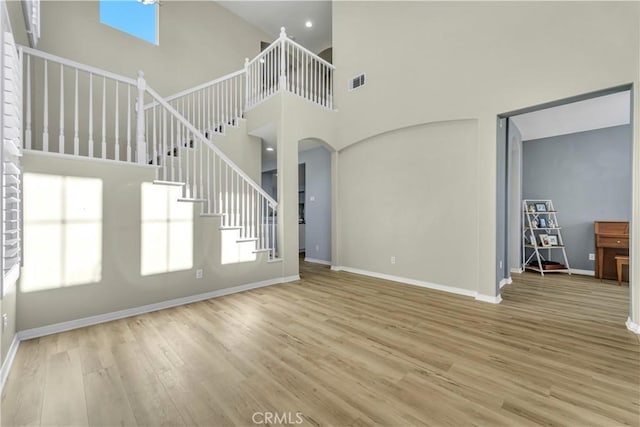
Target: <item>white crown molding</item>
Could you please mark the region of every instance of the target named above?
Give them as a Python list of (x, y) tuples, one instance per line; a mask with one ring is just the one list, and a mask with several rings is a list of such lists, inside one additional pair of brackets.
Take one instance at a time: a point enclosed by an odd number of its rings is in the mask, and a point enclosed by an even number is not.
[(630, 318), (628, 318), (626, 322), (627, 329), (635, 333), (636, 334), (640, 334), (640, 325), (636, 323), (632, 322)]
[(3, 389), (7, 379), (15, 358), (20, 342), (20, 340), (17, 334), (15, 334), (12, 342), (8, 352), (0, 370), (0, 394), (2, 394)]

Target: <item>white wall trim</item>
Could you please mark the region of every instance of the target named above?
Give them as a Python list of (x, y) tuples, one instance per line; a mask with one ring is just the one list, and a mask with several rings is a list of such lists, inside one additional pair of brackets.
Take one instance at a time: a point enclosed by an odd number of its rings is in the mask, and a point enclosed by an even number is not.
[(476, 297), (477, 292), (461, 288), (427, 282), (414, 279), (374, 272), (349, 267), (341, 266), (340, 265), (339, 270), (332, 267), (332, 270), (337, 271), (343, 271), (382, 279), (402, 283), (450, 293), (467, 296)]
[(55, 152), (44, 152), (39, 150), (29, 149), (24, 149), (23, 152), (31, 156), (36, 156), (51, 157), (61, 159), (77, 161), (84, 161), (123, 166), (129, 166), (152, 170), (158, 169), (159, 167), (155, 165), (149, 165), (145, 163), (118, 161), (111, 159), (104, 159), (95, 157), (81, 156), (77, 156), (69, 154), (62, 154)]
[(14, 337), (8, 352), (0, 370), (0, 394), (2, 394), (3, 389), (7, 379), (16, 355), (20, 342), (18, 335), (16, 334)]
[(511, 284), (513, 281), (510, 275), (508, 278), (504, 278), (500, 281), (499, 285), (500, 289), (506, 285), (509, 284)]
[(480, 294), (476, 294), (474, 298), (478, 301), (490, 303), (495, 304), (500, 304), (502, 301), (501, 295), (493, 296)]
[(595, 272), (594, 270), (590, 270), (574, 269), (570, 268), (570, 273), (575, 274), (589, 276), (594, 276), (595, 278)]
[(304, 260), (306, 262), (314, 263), (318, 264), (327, 265), (331, 265), (331, 263), (332, 262), (319, 259), (305, 257)]
[(524, 270), (521, 268), (511, 268), (510, 271), (511, 273), (522, 274)]
[(335, 265), (331, 265), (331, 266), (330, 270), (333, 271), (337, 271), (335, 272), (342, 271), (342, 267), (340, 266)]
[(35, 328), (21, 331), (17, 333), (18, 340), (25, 340), (44, 336), (93, 325), (134, 316), (142, 314), (201, 301), (268, 286), (300, 280), (299, 275), (270, 279), (262, 281), (203, 293), (132, 308), (78, 319)]
[(629, 317), (626, 322), (627, 329), (635, 333), (636, 334), (640, 334), (640, 325), (633, 322), (632, 321)]

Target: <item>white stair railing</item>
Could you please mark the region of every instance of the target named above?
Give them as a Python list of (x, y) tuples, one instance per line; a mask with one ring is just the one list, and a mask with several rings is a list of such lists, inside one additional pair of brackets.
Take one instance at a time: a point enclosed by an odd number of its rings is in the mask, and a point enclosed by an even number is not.
[[(245, 82), (243, 69), (173, 95), (164, 99), (208, 138), (217, 133), (224, 133), (225, 126), (237, 126), (237, 119), (244, 117)], [(145, 107), (147, 111), (157, 105), (153, 103)]]
[(333, 109), (333, 96), (334, 66), (286, 36), (286, 29), (282, 26), (279, 38), (252, 60), (247, 59), (245, 63), (246, 79), (246, 110), (249, 110), (279, 91), (287, 91), (328, 109)]
[(146, 91), (151, 98), (152, 106), (147, 112), (147, 123), (152, 131), (148, 138), (148, 144), (152, 157), (151, 164), (158, 166), (156, 177), (160, 183), (184, 185), (182, 201), (204, 203), (202, 213), (206, 215), (222, 216), (222, 228), (238, 228), (242, 239), (256, 240), (256, 251), (268, 251), (270, 259), (277, 258), (274, 220), (277, 209), (277, 202), (206, 138), (207, 137), (151, 88), (147, 87)]
[[(23, 95), (25, 100), (25, 149), (60, 154), (148, 164), (156, 167), (156, 180), (162, 183), (183, 186), (182, 201), (203, 203), (203, 214), (222, 216), (222, 227), (239, 229), (241, 239), (256, 240), (256, 251), (268, 251), (270, 259), (277, 258), (275, 224), (277, 202), (206, 138), (204, 133), (147, 85), (141, 71), (137, 79), (131, 79), (26, 47), (20, 47), (26, 76)], [(222, 83), (220, 94), (226, 109), (223, 123), (229, 123), (236, 114), (241, 114), (242, 93), (237, 91), (234, 98), (229, 95), (234, 77)], [(189, 97), (199, 96), (199, 103), (187, 111), (196, 123), (203, 125), (205, 108), (201, 92), (195, 90)], [(175, 100), (177, 104), (189, 104), (183, 98)], [(199, 122), (196, 113), (201, 115), (203, 121)], [(151, 107), (144, 111), (146, 103)]]
[[(135, 155), (136, 143), (144, 145), (144, 141), (136, 141), (136, 102), (142, 81), (125, 77), (26, 47), (19, 48), (23, 58), (23, 72), (25, 76), (24, 101), (25, 137), (24, 148), (77, 156), (131, 162), (146, 162), (145, 156), (137, 160)], [(139, 152), (146, 152), (143, 145)]]

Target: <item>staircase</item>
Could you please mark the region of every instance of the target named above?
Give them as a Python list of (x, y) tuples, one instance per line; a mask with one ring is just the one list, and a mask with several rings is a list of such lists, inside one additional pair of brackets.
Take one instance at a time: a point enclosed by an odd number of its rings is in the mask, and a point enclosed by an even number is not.
[[(24, 77), (24, 149), (56, 154), (149, 165), (155, 168), (155, 184), (181, 187), (180, 202), (200, 204), (200, 215), (207, 217), (220, 217), (220, 230), (233, 230), (237, 244), (251, 244), (253, 252), (266, 252), (270, 261), (279, 259), (276, 224), (278, 203), (221, 151), (214, 142), (231, 127), (237, 127), (245, 113), (279, 92), (287, 91), (326, 109), (333, 109), (333, 66), (288, 38), (283, 27), (279, 38), (252, 60), (247, 59), (243, 69), (163, 99), (145, 80), (141, 71), (135, 80), (23, 46), (18, 47)], [(34, 138), (36, 128), (43, 133)]]

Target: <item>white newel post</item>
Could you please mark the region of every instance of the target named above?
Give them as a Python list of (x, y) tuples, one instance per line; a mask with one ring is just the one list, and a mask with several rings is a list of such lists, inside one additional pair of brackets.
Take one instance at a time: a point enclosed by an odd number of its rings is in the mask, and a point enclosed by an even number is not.
[(136, 154), (137, 162), (144, 164), (147, 162), (147, 151), (145, 135), (144, 97), (146, 89), (146, 84), (143, 71), (139, 71), (137, 81), (137, 91), (138, 89), (136, 111), (137, 116), (136, 129)]
[(281, 27), (280, 36), (280, 56), (279, 79), (279, 90), (286, 90), (286, 74), (285, 66), (286, 62), (285, 59), (286, 37), (287, 39), (285, 27)]
[(245, 58), (244, 71), (245, 84), (244, 101), (244, 111), (246, 111), (249, 107), (249, 58)]

